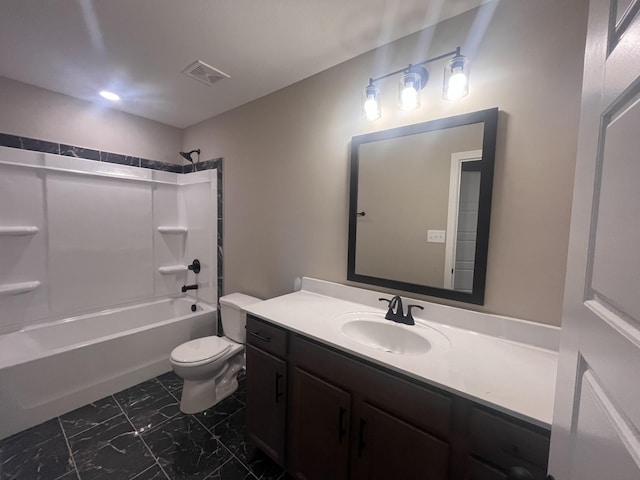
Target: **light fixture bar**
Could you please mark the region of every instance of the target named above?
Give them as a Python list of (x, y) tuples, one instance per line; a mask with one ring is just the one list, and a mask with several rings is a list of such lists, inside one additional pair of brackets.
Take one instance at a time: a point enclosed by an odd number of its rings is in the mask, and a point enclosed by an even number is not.
[(400, 73), (406, 72), (413, 66), (417, 66), (424, 65), (446, 58), (453, 56), (460, 56), (460, 47), (457, 47), (456, 50), (431, 58), (419, 63), (410, 64), (409, 66), (374, 78), (370, 78), (370, 85), (380, 80), (396, 75)]

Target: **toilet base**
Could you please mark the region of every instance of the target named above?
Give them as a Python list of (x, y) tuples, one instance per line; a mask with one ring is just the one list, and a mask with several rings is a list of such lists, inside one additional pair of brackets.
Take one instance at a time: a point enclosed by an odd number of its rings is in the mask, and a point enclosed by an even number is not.
[(198, 380), (184, 380), (180, 404), (180, 410), (186, 414), (193, 414), (201, 412), (210, 408), (217, 404), (236, 391), (238, 387), (237, 375), (243, 365), (243, 355), (237, 355), (231, 358), (225, 368), (217, 375), (213, 378)]

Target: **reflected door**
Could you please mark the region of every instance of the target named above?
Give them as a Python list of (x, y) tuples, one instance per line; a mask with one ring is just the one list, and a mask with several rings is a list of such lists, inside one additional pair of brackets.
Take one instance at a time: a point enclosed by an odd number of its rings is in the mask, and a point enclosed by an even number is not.
[(453, 290), (472, 293), (478, 217), (479, 195), (481, 173), (464, 167), (473, 167), (473, 163), (465, 161), (461, 174), (458, 213), (458, 220), (456, 238), (455, 262), (453, 278)]
[(444, 287), (458, 292), (472, 293), (474, 278), (481, 182), (482, 174), (482, 150), (458, 152), (451, 154), (448, 209), (447, 218), (447, 230), (445, 244), (444, 271)]

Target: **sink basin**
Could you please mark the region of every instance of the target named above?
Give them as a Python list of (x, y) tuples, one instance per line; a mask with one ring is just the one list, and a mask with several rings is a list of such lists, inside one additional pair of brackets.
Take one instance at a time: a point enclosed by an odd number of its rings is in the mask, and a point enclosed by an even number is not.
[(366, 346), (387, 352), (408, 355), (415, 355), (427, 353), (431, 350), (431, 344), (429, 340), (406, 327), (399, 326), (392, 323), (385, 323), (364, 319), (360, 319), (347, 322), (343, 324), (342, 329), (343, 334), (355, 341)]

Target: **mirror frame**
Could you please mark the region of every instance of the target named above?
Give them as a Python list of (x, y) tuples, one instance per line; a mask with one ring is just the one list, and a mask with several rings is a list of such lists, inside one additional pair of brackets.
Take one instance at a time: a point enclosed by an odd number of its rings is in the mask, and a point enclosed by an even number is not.
[[(498, 119), (498, 107), (484, 110), (397, 128), (360, 135), (352, 137), (351, 145), (349, 224), (347, 280), (393, 289), (480, 305), (484, 304), (493, 181)], [(478, 220), (475, 255), (472, 293), (461, 292), (437, 287), (357, 274), (355, 270), (358, 196), (359, 161), (359, 148), (361, 144), (472, 124), (484, 123), (482, 154), (480, 169), (481, 173), (479, 199)]]

